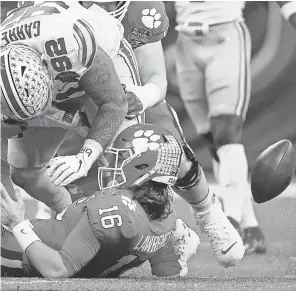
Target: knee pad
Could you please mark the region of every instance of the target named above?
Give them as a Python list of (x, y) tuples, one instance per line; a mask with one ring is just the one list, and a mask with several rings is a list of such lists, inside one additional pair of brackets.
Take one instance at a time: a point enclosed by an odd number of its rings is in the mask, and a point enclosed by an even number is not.
[(219, 115), (221, 116), (213, 117), (211, 119), (211, 129), (213, 140), (215, 147), (217, 151), (221, 146), (229, 144), (242, 144), (242, 136), (243, 124), (243, 120), (241, 116), (231, 115)]
[(191, 162), (191, 166), (189, 170), (183, 178), (177, 180), (176, 184), (175, 185), (176, 188), (182, 191), (185, 191), (190, 189), (196, 186), (199, 182), (201, 178), (202, 171), (201, 166), (197, 160), (196, 159), (194, 154), (192, 150), (189, 146), (185, 145), (183, 147), (184, 153), (186, 156)]

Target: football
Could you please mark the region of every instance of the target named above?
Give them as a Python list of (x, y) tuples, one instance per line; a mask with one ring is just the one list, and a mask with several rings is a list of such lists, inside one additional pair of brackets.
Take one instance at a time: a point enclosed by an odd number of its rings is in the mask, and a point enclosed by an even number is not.
[(256, 203), (264, 203), (280, 195), (289, 185), (295, 173), (296, 157), (295, 151), (292, 142), (289, 140), (285, 139), (279, 141), (265, 149), (257, 158), (251, 173), (251, 187), (253, 198)]

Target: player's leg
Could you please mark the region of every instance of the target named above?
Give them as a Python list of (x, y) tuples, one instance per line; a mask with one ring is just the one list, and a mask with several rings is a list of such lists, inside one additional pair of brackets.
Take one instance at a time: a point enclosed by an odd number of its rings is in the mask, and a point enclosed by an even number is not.
[(57, 150), (67, 135), (67, 130), (60, 128), (43, 128), (31, 127), (26, 130), (22, 138), (10, 139), (8, 143), (8, 162), (11, 167), (11, 177), (14, 183), (24, 189), (28, 194), (44, 203), (53, 210), (59, 212), (63, 210), (71, 201), (71, 195), (65, 188), (55, 185), (50, 180), (45, 167), (46, 163), (56, 154)]
[[(197, 250), (200, 245), (200, 240), (198, 235), (191, 229), (181, 220), (177, 218), (176, 223), (176, 229), (173, 231), (171, 239), (167, 246), (161, 249), (155, 254), (151, 258), (149, 261), (150, 262), (152, 274), (159, 277), (168, 276), (179, 276), (183, 277), (187, 275), (188, 271), (187, 263), (187, 259), (184, 260), (184, 254), (197, 253)], [(192, 241), (196, 241), (198, 243), (193, 245)]]
[(265, 238), (258, 224), (254, 210), (253, 201), (252, 197), (246, 195), (245, 198), (243, 210), (241, 226), (243, 230), (243, 235), (244, 243), (246, 251), (246, 254), (261, 253), (265, 253), (267, 250), (266, 241), (265, 243)]
[[(216, 46), (212, 46), (208, 52), (213, 56), (212, 61), (208, 63), (205, 72), (206, 74), (209, 110), (211, 125), (211, 133), (216, 153), (218, 180), (223, 189), (223, 202), (224, 210), (227, 216), (232, 218), (234, 224), (241, 223), (242, 219), (242, 214), (245, 208), (245, 199), (251, 199), (251, 194), (250, 187), (248, 183), (248, 164), (244, 146), (242, 141), (243, 125), (250, 98), (250, 36), (247, 28), (244, 23), (238, 22), (221, 25), (214, 27), (215, 32), (219, 37), (219, 41)], [(248, 204), (248, 215), (250, 223), (258, 225), (252, 206), (252, 204)]]
[[(180, 135), (183, 142), (185, 155), (188, 164), (191, 165), (184, 176), (180, 177), (176, 186), (179, 190), (178, 192), (186, 201), (190, 203), (196, 214), (201, 228), (207, 235), (211, 243), (212, 248), (218, 262), (222, 265), (227, 267), (234, 264), (242, 258), (244, 252), (241, 239), (222, 211), (221, 206), (218, 200), (210, 190), (202, 169), (184, 138), (180, 126), (177, 126)], [(177, 71), (180, 88), (181, 96), (190, 117), (196, 127), (198, 133), (206, 133), (210, 128), (207, 116), (208, 114), (208, 108), (205, 99), (206, 97), (204, 69), (206, 62), (206, 49), (196, 41), (185, 36), (179, 35), (177, 45), (177, 54), (176, 58), (177, 62)], [(231, 251), (224, 255), (222, 251), (234, 243), (237, 245)], [(221, 232), (221, 229), (226, 230)]]
[[(175, 112), (168, 104), (163, 102), (157, 106), (150, 109), (146, 110), (146, 119), (147, 123), (151, 123), (158, 124), (170, 131), (179, 141), (183, 146), (184, 151), (179, 178), (173, 189), (186, 201), (191, 205), (197, 217), (197, 219), (202, 230), (208, 237), (217, 260), (220, 264), (226, 267), (233, 265), (242, 258), (244, 251), (243, 245), (239, 235), (226, 217), (221, 208), (219, 201), (210, 190), (201, 166), (195, 158), (194, 154), (186, 142)], [(222, 250), (226, 249), (235, 242), (235, 246), (230, 252), (223, 254)], [(187, 261), (193, 253), (184, 254), (183, 261)]]

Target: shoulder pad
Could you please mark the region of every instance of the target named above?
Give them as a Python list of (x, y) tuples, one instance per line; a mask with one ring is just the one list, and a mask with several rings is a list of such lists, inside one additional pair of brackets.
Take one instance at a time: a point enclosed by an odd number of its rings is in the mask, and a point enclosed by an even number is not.
[(139, 47), (143, 45), (161, 40), (166, 35), (169, 25), (169, 20), (166, 14), (164, 3), (160, 1), (140, 1), (134, 2), (132, 1), (129, 6), (127, 13), (122, 21), (124, 28), (124, 34), (125, 38), (129, 41), (133, 48)]
[(128, 197), (123, 195), (122, 190), (111, 190), (101, 194), (101, 192), (87, 201), (87, 212), (92, 229), (98, 239), (104, 244), (116, 243), (122, 239), (127, 239), (135, 237), (137, 235), (139, 228), (139, 219), (137, 214), (140, 208), (137, 204)]

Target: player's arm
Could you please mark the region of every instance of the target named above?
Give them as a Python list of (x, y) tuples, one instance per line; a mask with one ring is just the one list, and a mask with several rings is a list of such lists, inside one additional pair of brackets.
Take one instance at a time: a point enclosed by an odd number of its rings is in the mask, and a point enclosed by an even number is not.
[(72, 277), (86, 265), (94, 256), (100, 248), (100, 244), (94, 235), (90, 228), (86, 213), (84, 213), (77, 225), (75, 227), (68, 236), (60, 251), (57, 251), (49, 247), (40, 241), (36, 241), (28, 246), (25, 251), (30, 261), (34, 266), (42, 275), (42, 276), (51, 278)]
[(1, 186), (1, 207), (2, 211), (1, 218), (1, 222), (9, 227), (19, 244), (21, 248), (26, 254), (30, 261), (43, 277), (55, 278), (70, 277), (79, 271), (93, 258), (100, 248), (100, 243), (91, 230), (86, 212), (84, 212), (80, 220), (70, 233), (59, 251), (53, 249), (44, 244), (36, 234), (32, 225), (29, 220), (25, 219), (25, 208), (24, 203), (19, 192), (17, 192), (17, 198), (16, 203), (11, 199), (2, 185)]
[(97, 142), (104, 149), (106, 148), (117, 131), (127, 114), (127, 102), (124, 91), (114, 67), (113, 63), (109, 56), (98, 46), (95, 59), (91, 67), (81, 79), (80, 84), (81, 88), (85, 91), (88, 96), (92, 98), (95, 103), (99, 106), (98, 112), (93, 122), (89, 133), (87, 139), (91, 139)]
[[(128, 115), (137, 115), (143, 112), (144, 110), (153, 106), (164, 100), (167, 88), (167, 84), (165, 64), (161, 39), (165, 37), (169, 26), (169, 20), (166, 14), (164, 3), (160, 1), (144, 1), (136, 4), (131, 3), (128, 10), (127, 15), (122, 22), (125, 29), (125, 38), (128, 39), (134, 50), (139, 69), (140, 76), (143, 86), (127, 86), (126, 90), (135, 94), (135, 96), (130, 96), (128, 97), (129, 109)], [(132, 34), (136, 28), (143, 28), (144, 26), (145, 36), (149, 35), (146, 42), (144, 42), (138, 39), (134, 41), (134, 37)], [(149, 15), (142, 17), (138, 17), (143, 14), (153, 14), (155, 19), (158, 19), (152, 26), (148, 23), (151, 18)], [(134, 97), (133, 101), (130, 97)], [(133, 112), (130, 111), (134, 108)]]
[(78, 154), (73, 156), (58, 157), (51, 159), (47, 166), (48, 170), (48, 174), (51, 178), (52, 182), (57, 185), (64, 186), (82, 177), (86, 176), (93, 163), (98, 159), (110, 142), (118, 130), (126, 115), (128, 106), (124, 91), (121, 84), (111, 59), (97, 44), (96, 47), (96, 54), (91, 65), (84, 75), (80, 78), (79, 83), (80, 87), (98, 106), (98, 111), (93, 121), (88, 135), (83, 146)]
[(280, 6), (282, 15), (284, 16), (286, 20), (288, 20), (296, 29), (296, 2), (294, 1), (277, 1), (278, 5)]
[(150, 91), (151, 95), (148, 102), (148, 107), (152, 107), (165, 99), (167, 88), (167, 84), (165, 63), (163, 49), (161, 41), (156, 41), (158, 42), (150, 43), (135, 49), (135, 53), (139, 68), (140, 75), (143, 86), (147, 88), (147, 91)]
[[(138, 65), (139, 69), (140, 76), (143, 86), (129, 85), (126, 86), (126, 91), (131, 92), (136, 95), (134, 96), (129, 95), (129, 115), (137, 115), (141, 113), (148, 108), (158, 104), (165, 99), (167, 87), (167, 82), (165, 64), (163, 50), (162, 45), (160, 40), (156, 42), (150, 43), (137, 48), (134, 51)], [(135, 100), (130, 100), (133, 96)], [(135, 97), (136, 96), (139, 100), (138, 101)]]

